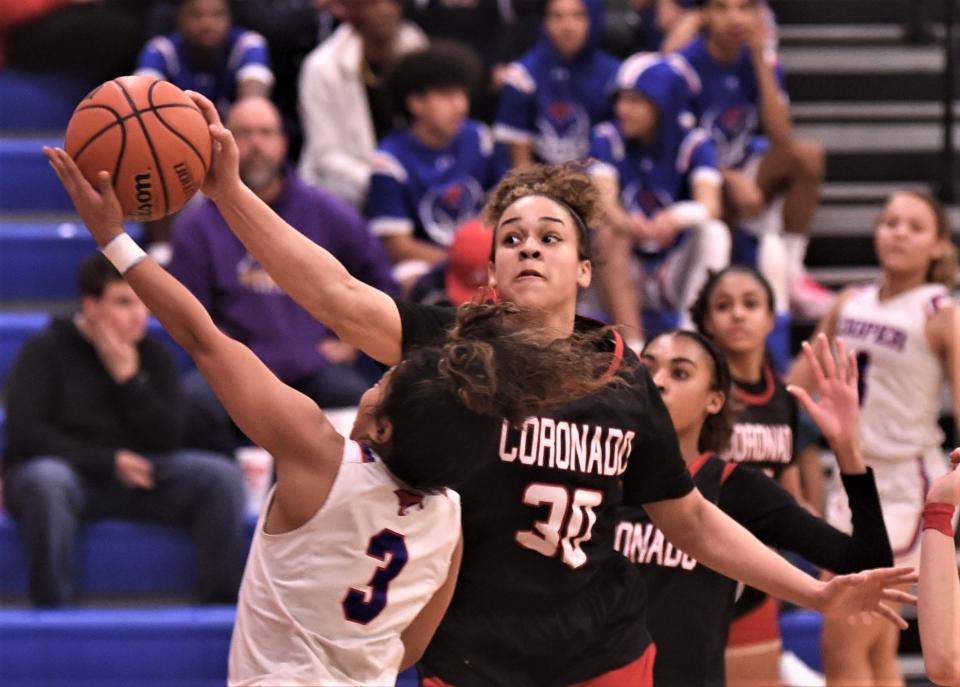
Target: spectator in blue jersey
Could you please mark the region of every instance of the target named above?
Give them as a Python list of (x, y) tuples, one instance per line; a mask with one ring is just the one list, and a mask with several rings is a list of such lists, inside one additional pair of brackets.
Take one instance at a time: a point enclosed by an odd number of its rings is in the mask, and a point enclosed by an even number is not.
[[(176, 221), (170, 270), (202, 302), (222, 330), (248, 346), (280, 379), (314, 399), (321, 408), (355, 406), (370, 383), (355, 367), (356, 350), (344, 344), (281, 291), (260, 264), (232, 234), (216, 207), (208, 200), (185, 209)], [(378, 288), (394, 292), (389, 263), (379, 243), (367, 232), (361, 217), (352, 207), (321, 190), (304, 184), (286, 162), (287, 144), (278, 110), (267, 99), (255, 97), (242, 100), (232, 107), (227, 121), (239, 148), (241, 178), (250, 190), (269, 205), (288, 223), (316, 243), (338, 255), (354, 276)], [(233, 450), (237, 442), (229, 416), (204, 378), (194, 371), (183, 382), (195, 409), (188, 426), (188, 438), (193, 445), (222, 450)]]
[(176, 33), (152, 38), (141, 51), (135, 73), (170, 81), (181, 88), (200, 92), (209, 98), (224, 112), (231, 103), (244, 97), (255, 95), (269, 97), (274, 81), (266, 41), (260, 34), (233, 26), (228, 0), (178, 0), (176, 12)]
[(509, 146), (511, 164), (516, 167), (536, 162), (558, 163), (585, 158), (589, 150), (591, 127), (612, 116), (611, 100), (619, 61), (598, 48), (603, 26), (603, 6), (601, 0), (551, 0), (547, 3), (542, 36), (536, 45), (519, 60), (510, 64), (506, 70), (494, 130), (496, 140)]
[[(798, 315), (815, 318), (823, 314), (832, 301), (832, 295), (813, 281), (803, 266), (813, 214), (817, 206), (825, 167), (823, 147), (817, 142), (794, 137), (782, 70), (772, 45), (765, 4), (755, 0), (702, 0), (703, 34), (679, 52), (699, 77), (700, 87), (693, 97), (693, 108), (701, 126), (712, 133), (724, 178), (724, 200), (728, 221), (746, 232), (735, 241), (735, 260), (754, 262), (758, 236), (782, 233), (786, 251), (787, 281), (791, 310)], [(775, 283), (782, 277), (761, 259), (758, 267)], [(782, 196), (782, 207), (774, 200)]]
[(668, 60), (651, 53), (640, 53), (626, 60), (617, 77), (616, 120), (596, 126), (593, 137), (591, 173), (600, 189), (606, 220), (598, 237), (604, 260), (598, 274), (610, 317), (626, 329), (628, 341), (643, 341), (646, 320), (649, 329), (658, 330), (675, 326), (694, 301), (710, 270), (719, 270), (729, 262), (730, 241), (728, 228), (718, 219), (721, 211), (721, 176), (717, 166), (715, 149), (706, 131), (692, 127), (693, 118), (687, 109), (690, 85)]
[(408, 122), (407, 126), (384, 139), (374, 157), (366, 210), (371, 232), (381, 238), (396, 269), (395, 274), (403, 285), (410, 284), (432, 266), (444, 260), (456, 228), (465, 221), (479, 215), (488, 191), (499, 179), (504, 167), (486, 125), (467, 118), (470, 91), (479, 72), (476, 58), (467, 50), (451, 43), (437, 43), (428, 48), (408, 54), (397, 63), (389, 78), (389, 87)]

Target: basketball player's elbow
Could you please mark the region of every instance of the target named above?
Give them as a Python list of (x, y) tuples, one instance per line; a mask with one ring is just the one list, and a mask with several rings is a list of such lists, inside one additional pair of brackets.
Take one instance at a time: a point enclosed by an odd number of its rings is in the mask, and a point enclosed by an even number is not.
[(960, 639), (954, 637), (947, 640), (944, 646), (938, 647), (936, 651), (924, 652), (924, 663), (928, 678), (932, 682), (937, 685), (952, 686), (960, 685)]

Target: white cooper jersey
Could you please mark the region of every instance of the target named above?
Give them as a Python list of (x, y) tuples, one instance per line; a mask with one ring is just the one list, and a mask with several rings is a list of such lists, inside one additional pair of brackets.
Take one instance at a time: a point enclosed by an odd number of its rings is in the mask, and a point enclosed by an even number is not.
[(925, 332), (925, 326), (932, 314), (948, 303), (948, 291), (943, 285), (927, 284), (881, 302), (878, 298), (879, 285), (866, 286), (853, 294), (842, 307), (837, 327), (837, 336), (856, 353), (860, 379), (861, 414), (860, 431), (863, 448), (868, 457), (886, 460), (914, 460), (921, 451), (940, 446), (944, 438), (938, 422), (944, 373), (941, 361), (930, 348)]
[(259, 519), (243, 577), (230, 651), (228, 678), (229, 685), (394, 685), (404, 651), (400, 635), (446, 579), (460, 531), (460, 497), (451, 490), (429, 495), (411, 491), (398, 482), (379, 459), (354, 441), (346, 441), (342, 463), (326, 502), (307, 523), (293, 531), (274, 535), (264, 532), (265, 516), (273, 499), (272, 489)]

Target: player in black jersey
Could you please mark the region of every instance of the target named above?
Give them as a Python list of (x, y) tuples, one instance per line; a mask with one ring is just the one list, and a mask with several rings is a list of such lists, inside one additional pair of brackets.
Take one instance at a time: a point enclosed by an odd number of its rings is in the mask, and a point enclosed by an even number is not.
[[(649, 376), (615, 336), (608, 344), (611, 366), (630, 381), (527, 420), (518, 432), (504, 427), (492, 466), (462, 488), (464, 555), (460, 579), (452, 604), (423, 660), (424, 684), (491, 685), (649, 684), (653, 651), (645, 627), (646, 594), (638, 572), (613, 549), (614, 507), (622, 500), (645, 507), (660, 529), (687, 552), (729, 575), (803, 605), (848, 611), (870, 609), (894, 619), (881, 601), (913, 598), (885, 588), (906, 576), (903, 571), (887, 570), (820, 583), (789, 565), (696, 492), (680, 455), (670, 419)], [(210, 121), (217, 153), (203, 190), (214, 201), (232, 229), (284, 290), (342, 338), (383, 363), (395, 364), (412, 345), (443, 336), (453, 319), (453, 310), (403, 304), (351, 277), (330, 254), (298, 234), (241, 184), (237, 175), (235, 144), (207, 100), (194, 96)], [(589, 176), (567, 167), (537, 166), (511, 172), (492, 193), (486, 217), (495, 230), (490, 283), (503, 299), (540, 312), (536, 326), (558, 339), (599, 325), (575, 318), (577, 291), (591, 279), (588, 227), (598, 198)], [(456, 427), (436, 426), (436, 432), (456, 432)]]
[[(818, 370), (823, 369), (819, 403), (802, 398), (836, 451), (845, 486), (857, 516), (853, 537), (840, 532), (809, 513), (773, 480), (756, 470), (725, 461), (718, 456), (730, 438), (734, 420), (731, 399), (731, 378), (726, 362), (711, 341), (694, 332), (682, 331), (660, 335), (648, 342), (641, 355), (661, 393), (678, 434), (682, 453), (700, 492), (765, 543), (797, 552), (831, 571), (847, 573), (893, 562), (873, 477), (860, 456), (857, 428), (856, 367), (849, 367), (842, 353), (835, 369), (825, 338), (817, 344), (822, 366), (814, 359)], [(648, 628), (657, 647), (654, 683), (674, 687), (724, 684), (724, 648), (733, 611), (736, 581), (712, 571), (666, 540), (642, 509), (625, 507), (615, 535), (615, 546), (640, 569), (649, 590)]]
[[(755, 467), (778, 481), (794, 498), (803, 503), (794, 440), (798, 417), (796, 403), (777, 374), (766, 347), (766, 341), (775, 324), (775, 300), (771, 285), (759, 271), (750, 266), (732, 265), (709, 277), (691, 309), (691, 316), (698, 330), (711, 338), (728, 362), (732, 373), (732, 395), (738, 406), (731, 440), (720, 456), (725, 460)], [(731, 686), (743, 681), (775, 684), (778, 678), (781, 644), (776, 601), (755, 589), (747, 588), (738, 600), (734, 614), (736, 619), (730, 630), (727, 658), (727, 675)]]

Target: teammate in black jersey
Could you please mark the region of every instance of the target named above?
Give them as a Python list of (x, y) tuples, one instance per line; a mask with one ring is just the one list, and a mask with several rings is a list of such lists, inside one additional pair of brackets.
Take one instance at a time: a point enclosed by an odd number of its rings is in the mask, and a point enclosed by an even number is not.
[[(648, 375), (616, 337), (609, 342), (611, 370), (620, 369), (631, 384), (606, 390), (527, 421), (519, 433), (504, 429), (492, 467), (463, 488), (464, 559), (453, 603), (423, 661), (424, 684), (489, 685), (649, 684), (653, 652), (645, 628), (646, 593), (636, 570), (612, 548), (614, 508), (622, 498), (632, 505), (644, 505), (658, 527), (683, 549), (726, 574), (802, 605), (848, 611), (870, 609), (895, 618), (880, 602), (913, 598), (884, 588), (910, 574), (887, 570), (820, 583), (784, 562), (693, 489), (664, 406)], [(385, 364), (396, 363), (411, 344), (441, 337), (453, 319), (453, 310), (404, 305), (351, 277), (337, 260), (284, 223), (239, 182), (234, 141), (207, 100), (194, 96), (211, 123), (217, 154), (203, 191), (215, 202), (231, 228), (283, 289), (343, 339)], [(598, 196), (588, 176), (565, 167), (537, 166), (512, 172), (493, 192), (486, 216), (495, 233), (489, 280), (501, 298), (541, 312), (536, 325), (557, 339), (596, 325), (574, 318), (578, 290), (590, 284), (591, 270), (588, 230)], [(455, 432), (457, 427), (437, 426), (435, 432)]]
[[(765, 543), (797, 552), (833, 572), (852, 572), (893, 562), (873, 477), (860, 456), (857, 428), (856, 366), (849, 367), (841, 350), (835, 367), (824, 337), (818, 344), (822, 366), (810, 355), (823, 377), (818, 404), (801, 397), (836, 452), (844, 483), (856, 513), (853, 537), (837, 531), (808, 512), (770, 478), (756, 470), (722, 460), (718, 455), (730, 439), (734, 421), (731, 399), (731, 378), (726, 362), (711, 341), (694, 332), (680, 331), (656, 337), (645, 346), (640, 358), (649, 367), (677, 431), (682, 453), (700, 492)], [(709, 569), (664, 539), (642, 509), (625, 507), (615, 535), (615, 546), (640, 569), (649, 589), (648, 628), (657, 647), (655, 683), (675, 687), (724, 684), (724, 649), (733, 608), (736, 582)]]
[[(731, 441), (721, 453), (723, 460), (750, 465), (776, 479), (794, 498), (803, 503), (794, 441), (798, 416), (796, 403), (780, 379), (767, 352), (766, 341), (775, 324), (775, 301), (772, 287), (759, 271), (749, 266), (732, 265), (710, 276), (691, 309), (691, 316), (698, 330), (711, 338), (728, 362), (732, 373), (732, 395), (738, 406)], [(731, 685), (754, 681), (775, 684), (778, 679), (781, 644), (776, 600), (748, 587), (738, 600), (734, 613), (735, 620), (730, 630), (727, 658), (727, 677)]]

